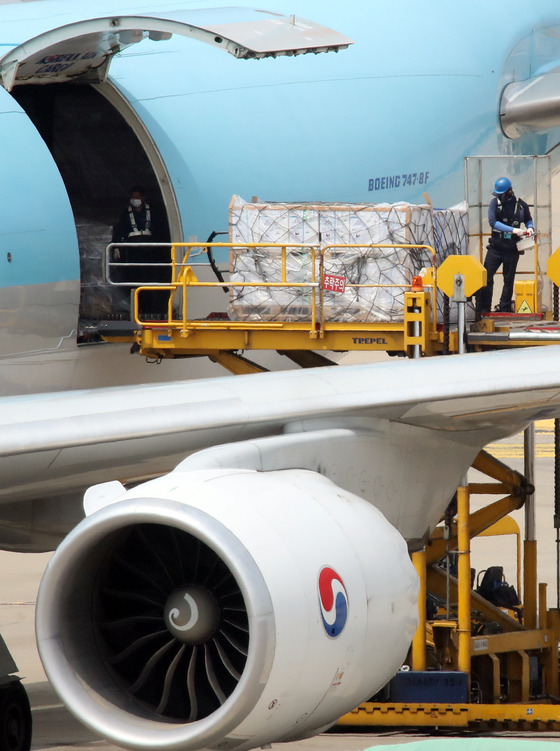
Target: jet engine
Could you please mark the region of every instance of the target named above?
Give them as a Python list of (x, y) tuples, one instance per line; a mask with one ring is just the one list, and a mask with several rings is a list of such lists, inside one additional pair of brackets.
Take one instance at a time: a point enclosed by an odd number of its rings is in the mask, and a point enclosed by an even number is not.
[(54, 554), (41, 585), (37, 606), (37, 636), (41, 657), (49, 680), (73, 714), (94, 731), (117, 744), (136, 749), (243, 749), (307, 737), (325, 729), (384, 685), (400, 667), (413, 636), (417, 619), (417, 580), (403, 538), (372, 505), (306, 469), (263, 472), (239, 469), (176, 471), (127, 491), (105, 494), (99, 485), (98, 510), (78, 525)]

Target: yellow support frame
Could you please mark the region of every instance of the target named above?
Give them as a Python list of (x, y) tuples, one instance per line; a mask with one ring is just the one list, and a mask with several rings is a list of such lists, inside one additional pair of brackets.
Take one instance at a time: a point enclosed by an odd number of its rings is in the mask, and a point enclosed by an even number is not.
[[(338, 724), (347, 726), (430, 727), (462, 727), (499, 726), (540, 729), (560, 729), (560, 712), (557, 705), (543, 704), (530, 704), (530, 655), (538, 656), (543, 672), (543, 691), (550, 696), (559, 695), (558, 646), (560, 634), (560, 611), (546, 609), (546, 585), (538, 585), (539, 621), (537, 628), (535, 607), (530, 603), (529, 626), (525, 625), (471, 590), (469, 550), (471, 538), (483, 533), (501, 520), (512, 510), (521, 507), (526, 499), (534, 490), (524, 477), (482, 450), (473, 463), (473, 467), (496, 481), (492, 483), (471, 483), (458, 488), (457, 507), (457, 520), (450, 540), (443, 540), (443, 529), (437, 529), (425, 549), (412, 554), (412, 560), (420, 578), (419, 625), (412, 644), (411, 657), (413, 670), (426, 670), (426, 646), (428, 632), (437, 641), (434, 627), (438, 626), (448, 634), (449, 651), (444, 652), (454, 664), (453, 668), (470, 675), (473, 661), (478, 674), (485, 675), (485, 695), (491, 698), (491, 703), (450, 704), (430, 703), (366, 702), (340, 719)], [(428, 624), (425, 618), (425, 599), (427, 590), (445, 598), (448, 586), (451, 597), (458, 603), (458, 621), (438, 621)], [(500, 625), (503, 633), (471, 635), (471, 608)], [(471, 492), (509, 494), (504, 498), (477, 512), (469, 515), (469, 496)], [(446, 549), (458, 549), (458, 579), (449, 576), (434, 563), (445, 555)], [(502, 703), (501, 677), (505, 673), (509, 680), (509, 702)], [(536, 549), (529, 548), (529, 570), (536, 572)]]
[[(473, 513), (469, 518), (470, 538), (478, 536), (498, 521), (513, 511), (522, 507), (525, 501), (526, 496), (534, 490), (520, 473), (508, 467), (486, 451), (480, 451), (473, 463), (472, 467), (498, 482), (491, 483), (469, 483), (468, 487), (469, 493), (488, 494), (496, 494), (509, 493), (505, 497)], [(457, 523), (452, 526), (451, 538), (447, 541), (443, 539), (443, 529), (439, 526), (433, 533), (426, 551), (426, 563), (429, 564), (440, 559), (444, 556), (447, 549), (452, 550), (457, 549)]]
[[(148, 321), (143, 323), (139, 342), (143, 356), (178, 357), (192, 355), (209, 355), (218, 351), (254, 350), (349, 351), (405, 351), (403, 323), (366, 324), (348, 323), (326, 323), (320, 334), (311, 332), (307, 322), (272, 322), (194, 321), (189, 323), (187, 329), (183, 331), (164, 323)], [(427, 350), (432, 349), (427, 342)]]
[(418, 347), (420, 355), (433, 354), (433, 343), (437, 336), (432, 326), (436, 316), (432, 315), (431, 297), (423, 291), (411, 291), (405, 293), (404, 316), (404, 347), (406, 354), (410, 357), (414, 356), (414, 347)]
[(432, 703), (388, 703), (382, 704), (364, 703), (338, 720), (338, 725), (358, 727), (435, 727), (476, 728), (500, 725), (511, 728), (512, 724), (517, 725), (519, 729), (560, 730), (560, 713), (557, 705), (537, 704), (454, 704)]
[[(327, 351), (386, 351), (403, 352), (411, 356), (416, 348), (421, 355), (435, 354), (442, 349), (435, 311), (437, 272), (433, 247), (422, 245), (331, 245), (321, 248), (315, 246), (259, 243), (241, 245), (232, 243), (174, 243), (171, 248), (172, 281), (168, 284), (141, 286), (134, 290), (134, 320), (140, 329), (135, 339), (143, 356), (154, 358), (170, 358), (206, 355), (229, 366), (223, 353), (242, 350)], [(426, 271), (424, 287), (420, 282), (408, 285), (358, 284), (347, 283), (348, 288), (382, 288), (393, 287), (405, 290), (403, 322), (334, 322), (326, 320), (325, 299), (325, 257), (357, 249), (427, 250), (434, 265)], [(308, 321), (294, 322), (277, 320), (267, 321), (195, 320), (189, 317), (189, 294), (198, 289), (228, 287), (308, 289), (310, 299), (310, 315)], [(190, 264), (194, 252), (207, 253), (209, 248), (245, 249), (249, 252), (274, 248), (281, 253), (281, 280), (274, 282), (200, 282)], [(153, 291), (168, 291), (169, 297), (166, 320), (143, 320), (139, 314), (141, 297)], [(312, 279), (304, 282), (288, 282), (287, 277), (287, 254), (293, 251), (309, 253)]]

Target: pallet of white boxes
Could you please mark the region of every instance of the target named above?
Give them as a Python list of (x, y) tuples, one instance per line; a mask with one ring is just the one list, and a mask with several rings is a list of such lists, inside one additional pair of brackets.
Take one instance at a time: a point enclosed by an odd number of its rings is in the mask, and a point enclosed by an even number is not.
[[(243, 244), (263, 243), (310, 246), (306, 248), (288, 248), (286, 258), (286, 282), (293, 284), (313, 282), (311, 245), (324, 249), (324, 273), (345, 278), (344, 292), (324, 291), (324, 318), (328, 321), (353, 322), (402, 321), (404, 314), (404, 295), (414, 276), (434, 262), (428, 250), (400, 247), (406, 245), (427, 245), (435, 248), (438, 266), (449, 254), (465, 254), (468, 250), (468, 215), (465, 205), (446, 210), (434, 209), (430, 205), (394, 204), (335, 204), (331, 203), (295, 204), (247, 202), (234, 195), (229, 208), (230, 242), (240, 245), (230, 253), (230, 281), (241, 284), (282, 281), (282, 249), (272, 247), (248, 249)], [(230, 317), (234, 320), (261, 321), (305, 321), (311, 318), (312, 287), (230, 286)], [(438, 294), (438, 320), (442, 321), (443, 301)], [(396, 246), (388, 248), (371, 248), (371, 244)], [(315, 280), (318, 280), (319, 261), (315, 265)], [(329, 247), (352, 244), (358, 248)]]

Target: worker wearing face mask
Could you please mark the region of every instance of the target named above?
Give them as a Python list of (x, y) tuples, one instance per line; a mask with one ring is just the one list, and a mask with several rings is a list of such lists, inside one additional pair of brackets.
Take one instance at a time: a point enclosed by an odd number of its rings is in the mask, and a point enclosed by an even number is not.
[[(487, 284), (478, 295), (478, 310), (480, 314), (490, 313), (493, 290), (493, 278), (499, 267), (503, 264), (503, 288), (499, 303), (496, 307), (496, 312), (513, 312), (513, 295), (515, 274), (520, 254), (516, 245), (522, 237), (530, 237), (534, 235), (533, 222), (528, 204), (514, 194), (511, 181), (505, 177), (501, 177), (496, 180), (492, 199), (489, 205), (488, 220), (492, 230), (484, 263), (487, 273)], [(521, 228), (521, 224), (525, 224), (526, 229)]]
[(132, 186), (130, 193), (129, 204), (122, 212), (118, 221), (113, 228), (113, 242), (153, 242), (152, 214), (150, 206), (146, 201), (146, 194), (143, 186)]

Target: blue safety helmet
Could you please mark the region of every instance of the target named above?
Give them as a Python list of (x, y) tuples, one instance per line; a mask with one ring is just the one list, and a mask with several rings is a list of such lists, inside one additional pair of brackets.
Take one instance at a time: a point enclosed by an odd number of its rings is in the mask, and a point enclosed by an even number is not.
[(499, 177), (495, 182), (494, 188), (493, 195), (499, 196), (504, 194), (512, 188), (512, 183), (508, 178), (504, 177)]

